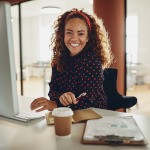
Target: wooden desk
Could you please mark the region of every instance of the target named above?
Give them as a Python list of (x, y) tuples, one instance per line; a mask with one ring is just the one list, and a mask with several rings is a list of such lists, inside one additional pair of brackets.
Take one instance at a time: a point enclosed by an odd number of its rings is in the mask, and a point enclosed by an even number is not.
[[(87, 145), (81, 144), (81, 140), (85, 124), (83, 123), (73, 124), (72, 127), (72, 132), (70, 136), (66, 137), (60, 137), (56, 136), (54, 130), (54, 126), (47, 126), (46, 121), (45, 119), (35, 120), (29, 123), (24, 123), (13, 120), (8, 119), (6, 118), (0, 117), (0, 150), (101, 150), (142, 150), (150, 150), (150, 117), (148, 117), (137, 115), (133, 115), (139, 126), (146, 138), (148, 142), (148, 145), (144, 146), (117, 146), (95, 145)], [(132, 115), (130, 114), (111, 111), (99, 109), (92, 109), (103, 116), (122, 115)]]

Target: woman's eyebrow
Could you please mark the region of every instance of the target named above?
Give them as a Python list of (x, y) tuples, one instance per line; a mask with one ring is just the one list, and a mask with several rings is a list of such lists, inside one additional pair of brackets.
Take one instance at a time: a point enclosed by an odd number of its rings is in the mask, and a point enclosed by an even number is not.
[[(70, 29), (66, 29), (65, 31), (69, 31), (73, 32), (74, 31)], [(83, 30), (79, 30), (76, 32), (86, 32)]]
[(80, 31), (76, 31), (79, 32), (86, 32), (83, 30), (78, 30)]
[(65, 29), (65, 31), (72, 31), (73, 33), (73, 30), (69, 29)]

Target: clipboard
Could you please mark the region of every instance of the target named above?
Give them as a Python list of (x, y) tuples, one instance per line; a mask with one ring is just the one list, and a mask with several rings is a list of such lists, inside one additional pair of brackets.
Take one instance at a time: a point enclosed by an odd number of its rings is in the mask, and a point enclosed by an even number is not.
[(110, 145), (146, 145), (147, 143), (147, 142), (142, 132), (137, 124), (135, 120), (132, 116), (104, 116), (103, 118), (91, 120), (88, 120), (85, 126), (85, 129), (82, 138), (82, 143), (85, 144), (91, 144)]

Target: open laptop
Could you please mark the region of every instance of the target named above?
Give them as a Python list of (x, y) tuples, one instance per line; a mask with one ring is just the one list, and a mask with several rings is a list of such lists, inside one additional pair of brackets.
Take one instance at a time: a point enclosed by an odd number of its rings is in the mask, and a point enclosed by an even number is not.
[(19, 110), (18, 113), (14, 114), (12, 118), (13, 119), (25, 122), (28, 122), (32, 120), (45, 117), (45, 113), (46, 113), (49, 111), (47, 110), (40, 112), (33, 111), (30, 109), (30, 105), (31, 103), (34, 99), (30, 97), (20, 96), (18, 96), (18, 106)]
[(31, 102), (35, 99), (21, 96), (18, 97), (17, 93), (16, 76), (16, 71), (15, 67), (13, 43), (11, 17), (10, 7), (11, 9), (10, 3), (2, 1), (4, 2), (0, 2), (0, 116), (4, 116), (5, 117), (22, 121), (27, 122), (33, 119), (44, 117), (46, 111), (40, 112), (38, 113), (30, 110), (30, 106)]

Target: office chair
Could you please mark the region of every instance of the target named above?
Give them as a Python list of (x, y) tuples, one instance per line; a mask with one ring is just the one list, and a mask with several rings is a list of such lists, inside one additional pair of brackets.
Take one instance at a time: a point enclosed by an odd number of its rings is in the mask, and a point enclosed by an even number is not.
[(118, 111), (116, 110), (126, 112), (126, 109), (131, 107), (135, 105), (137, 102), (137, 98), (133, 96), (127, 96), (119, 94), (117, 90), (117, 76), (118, 70), (115, 68), (106, 68), (104, 71), (104, 83), (103, 87), (106, 95), (107, 96), (108, 104), (108, 109), (111, 110)]

